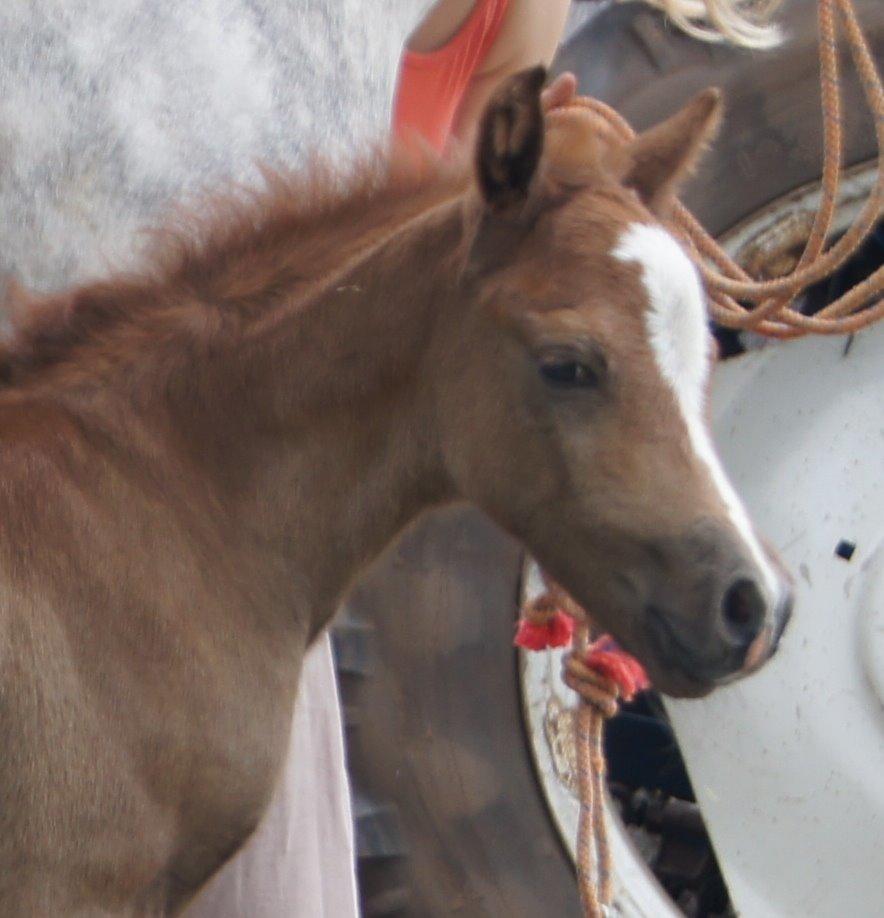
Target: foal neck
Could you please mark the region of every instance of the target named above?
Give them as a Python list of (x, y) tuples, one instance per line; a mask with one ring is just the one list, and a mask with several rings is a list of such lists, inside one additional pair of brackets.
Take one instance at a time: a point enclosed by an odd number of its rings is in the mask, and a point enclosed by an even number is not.
[(232, 544), (241, 556), (263, 559), (278, 573), (281, 594), (295, 588), (309, 605), (312, 629), (317, 631), (355, 575), (423, 508), (449, 496), (434, 435), (433, 401), (423, 365), (440, 314), (456, 305), (453, 268), (445, 265), (445, 253), (456, 253), (462, 229), (458, 197), (463, 182), (441, 177), (439, 182), (407, 181), (374, 191), (370, 178), (361, 192), (305, 211), (290, 187), (251, 210), (226, 215), (201, 243), (185, 243), (145, 279), (110, 281), (50, 299), (27, 318), (10, 344), (0, 347), (0, 404), (31, 417), (38, 401), (48, 411), (75, 419), (72, 428), (86, 433), (89, 445), (129, 478), (163, 476), (169, 518), (198, 515), (217, 531), (216, 544)]
[(432, 385), (425, 364), (439, 315), (457, 305), (453, 270), (447, 270), (445, 252), (454, 256), (462, 233), (458, 202), (448, 202), (406, 223), (326, 281), (304, 302), (272, 313), (249, 329), (219, 366), (237, 368), (233, 376), (217, 381), (215, 450), (207, 451), (205, 439), (197, 446), (243, 517), (263, 541), (272, 542), (308, 586), (313, 633), (323, 625), (358, 573), (422, 510), (451, 496), (436, 440)]
[(293, 602), (309, 608), (311, 634), (323, 626), (359, 572), (420, 512), (451, 497), (436, 438), (432, 374), (425, 367), (439, 316), (459, 306), (453, 266), (463, 229), (459, 200), (453, 198), (391, 228), (321, 282), (305, 297), (279, 297), (279, 304), (245, 325), (239, 335), (214, 340), (212, 353), (188, 364), (169, 388), (168, 412), (177, 437), (202, 477), (213, 482), (237, 532), (247, 533), (263, 553), (278, 557), (286, 580), (298, 593)]

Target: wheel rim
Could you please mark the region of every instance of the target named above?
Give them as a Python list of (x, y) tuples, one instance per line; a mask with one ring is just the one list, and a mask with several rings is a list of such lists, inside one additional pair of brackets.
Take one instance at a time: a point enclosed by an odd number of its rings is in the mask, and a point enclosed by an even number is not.
[[(577, 696), (561, 683), (562, 650), (553, 650), (542, 653), (522, 653), (520, 659), (520, 683), (527, 734), (533, 762), (552, 820), (569, 855), (574, 859), (579, 805), (574, 778), (575, 760), (568, 712), (577, 702)], [(730, 255), (757, 274), (774, 276), (790, 268), (791, 261), (797, 261), (820, 199), (819, 180), (775, 200), (739, 223), (720, 240)], [(616, 900), (621, 913), (632, 916), (660, 916), (680, 914), (628, 834), (609, 796), (606, 801), (615, 871)], [(859, 211), (875, 180), (875, 163), (866, 162), (850, 169), (844, 177), (833, 233), (842, 233)], [(884, 656), (880, 641), (864, 642), (864, 665), (875, 670), (869, 677), (873, 685), (884, 684), (884, 672), (879, 665)], [(543, 590), (537, 566), (530, 558), (525, 563), (523, 600), (531, 599)], [(743, 336), (737, 353), (767, 344), (753, 335)], [(869, 633), (871, 616), (865, 615), (865, 632)]]

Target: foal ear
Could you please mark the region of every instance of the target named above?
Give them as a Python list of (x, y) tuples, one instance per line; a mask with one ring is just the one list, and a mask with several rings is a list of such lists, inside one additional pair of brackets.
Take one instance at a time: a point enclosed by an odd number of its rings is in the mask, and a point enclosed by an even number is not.
[(629, 144), (626, 151), (628, 164), (624, 184), (635, 189), (644, 203), (653, 213), (663, 214), (671, 207), (681, 186), (700, 160), (707, 145), (716, 132), (721, 116), (722, 107), (721, 92), (714, 87), (700, 93), (669, 119), (642, 133)]
[(546, 69), (540, 65), (520, 72), (509, 78), (495, 91), (486, 108), (479, 126), (475, 156), (475, 166), (479, 188), (486, 203), (494, 211), (498, 212), (525, 201), (542, 153), (544, 134), (544, 123), (541, 98), (541, 90), (546, 78)]

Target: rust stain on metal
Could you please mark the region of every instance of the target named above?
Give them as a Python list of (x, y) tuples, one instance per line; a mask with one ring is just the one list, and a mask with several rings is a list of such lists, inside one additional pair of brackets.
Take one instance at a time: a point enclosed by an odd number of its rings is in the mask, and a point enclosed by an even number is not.
[(553, 694), (547, 702), (543, 723), (545, 737), (549, 747), (556, 776), (572, 795), (577, 796), (579, 788), (578, 782), (575, 719), (576, 712), (567, 706)]
[(786, 214), (780, 219), (764, 229), (743, 247), (740, 260), (750, 274), (754, 277), (766, 280), (776, 278), (791, 273), (797, 264), (805, 247), (813, 223), (814, 215), (810, 210), (797, 210)]

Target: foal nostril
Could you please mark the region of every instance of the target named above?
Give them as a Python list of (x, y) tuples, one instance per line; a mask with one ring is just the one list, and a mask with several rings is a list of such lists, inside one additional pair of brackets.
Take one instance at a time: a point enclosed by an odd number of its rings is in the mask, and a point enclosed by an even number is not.
[(748, 578), (739, 578), (727, 590), (722, 601), (722, 615), (727, 635), (734, 643), (742, 647), (748, 647), (758, 635), (764, 624), (766, 612), (766, 603), (756, 583)]

